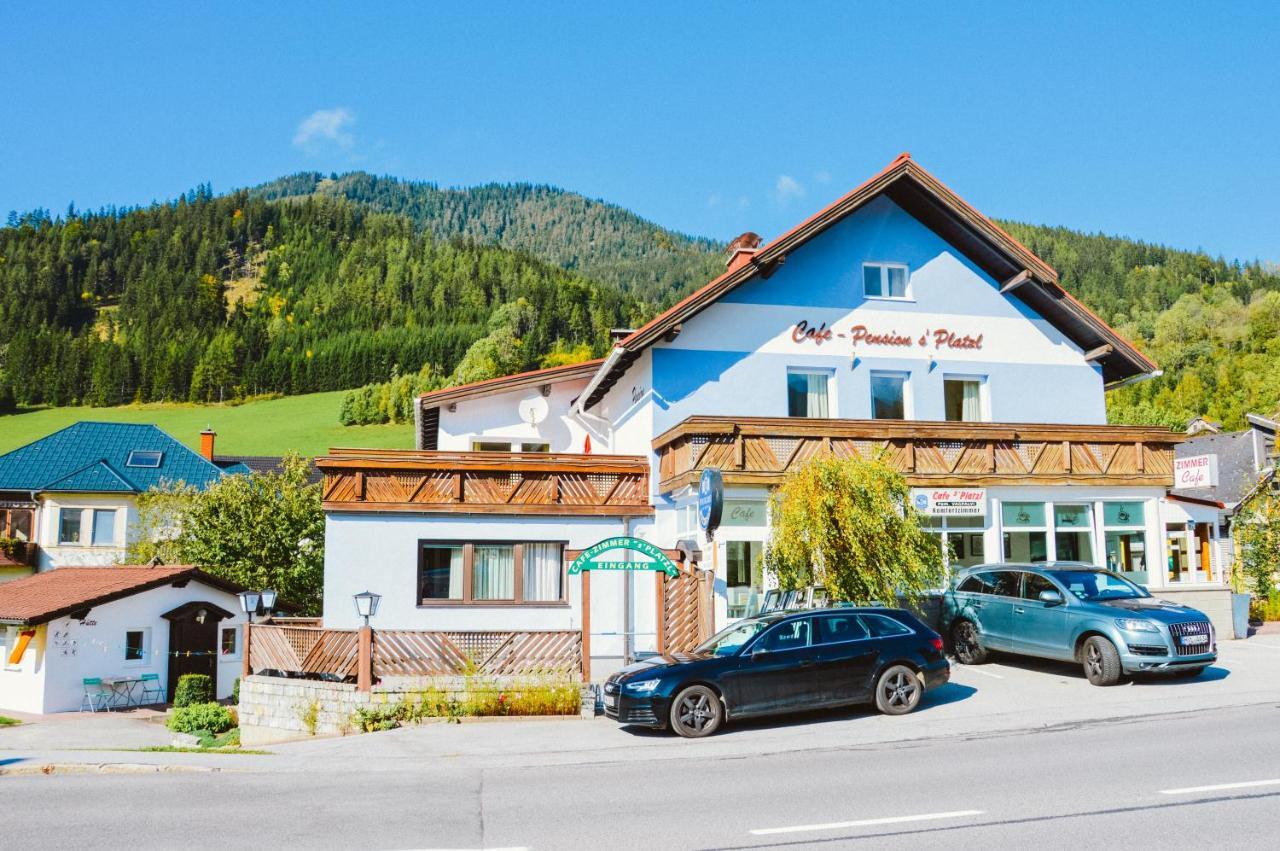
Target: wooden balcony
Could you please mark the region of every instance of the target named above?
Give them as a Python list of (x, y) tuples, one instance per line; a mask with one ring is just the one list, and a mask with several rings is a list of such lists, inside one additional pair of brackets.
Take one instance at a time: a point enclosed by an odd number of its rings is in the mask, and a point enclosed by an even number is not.
[(881, 458), (915, 486), (1071, 485), (1169, 487), (1173, 484), (1173, 449), (1183, 436), (1160, 428), (1114, 426), (776, 418), (745, 418), (693, 416), (656, 438), (652, 445), (659, 458), (659, 492), (668, 493), (696, 483), (703, 467), (719, 467), (727, 484), (778, 484), (786, 474), (822, 452), (845, 458)]
[(368, 450), (333, 450), (315, 463), (324, 475), (323, 505), (329, 511), (379, 511), (425, 513), (461, 513), (600, 516), (645, 516), (654, 513), (649, 501), (649, 466), (644, 457), (570, 454)]
[(0, 539), (0, 567), (30, 567), (36, 564), (37, 547), (34, 543), (24, 542), (11, 539)]

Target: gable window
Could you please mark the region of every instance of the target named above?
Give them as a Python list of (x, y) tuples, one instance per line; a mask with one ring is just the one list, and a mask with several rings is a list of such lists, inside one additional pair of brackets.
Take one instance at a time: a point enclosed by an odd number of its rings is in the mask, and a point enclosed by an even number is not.
[(944, 381), (944, 412), (946, 421), (961, 422), (978, 422), (984, 420), (982, 398), (985, 378), (975, 377), (945, 376)]
[(565, 605), (564, 542), (523, 542), (501, 541), (466, 542), (446, 541), (421, 541), (419, 546), (418, 605), (427, 606), (446, 604), (507, 605)]
[(882, 419), (903, 420), (907, 417), (906, 400), (907, 373), (872, 372), (870, 378), (872, 419)]
[(82, 544), (81, 526), (82, 520), (82, 509), (76, 508), (62, 508), (59, 512), (59, 531), (58, 538), (59, 544)]
[(93, 533), (92, 544), (96, 546), (113, 545), (117, 544), (116, 531), (116, 509), (95, 509), (93, 513)]
[(908, 279), (908, 269), (905, 264), (887, 263), (864, 263), (863, 267), (864, 295), (869, 298), (909, 299)]
[(484, 452), (510, 452), (512, 449), (510, 441), (494, 441), (472, 440), (472, 450)]
[(829, 416), (828, 389), (830, 372), (821, 370), (804, 370), (792, 369), (787, 372), (787, 386), (788, 416), (795, 417), (825, 418)]

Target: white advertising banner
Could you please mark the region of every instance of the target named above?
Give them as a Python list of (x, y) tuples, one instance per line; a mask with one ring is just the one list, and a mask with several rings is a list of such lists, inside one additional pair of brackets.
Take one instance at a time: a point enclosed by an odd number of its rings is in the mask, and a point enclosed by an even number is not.
[(1174, 472), (1175, 476), (1174, 489), (1178, 490), (1217, 487), (1218, 483), (1218, 471), (1217, 456), (1212, 454), (1175, 458), (1174, 465)]
[(912, 488), (911, 495), (913, 506), (922, 513), (934, 516), (971, 516), (986, 517), (987, 495), (985, 488), (968, 488), (950, 487), (948, 488)]

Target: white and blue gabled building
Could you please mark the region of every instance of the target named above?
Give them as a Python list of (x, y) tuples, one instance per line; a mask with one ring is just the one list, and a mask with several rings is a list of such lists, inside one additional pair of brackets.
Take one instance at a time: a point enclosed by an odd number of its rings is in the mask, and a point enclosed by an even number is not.
[[(413, 629), (584, 629), (597, 679), (629, 656), (656, 649), (666, 626), (654, 579), (642, 572), (595, 573), (584, 608), (583, 575), (567, 570), (574, 556), (609, 536), (640, 537), (689, 567), (713, 571), (710, 606), (714, 627), (753, 611), (773, 584), (761, 561), (768, 536), (768, 495), (784, 476), (816, 453), (883, 458), (905, 475), (952, 565), (1007, 561), (1077, 560), (1103, 565), (1227, 618), (1229, 606), (1223, 564), (1170, 562), (1171, 541), (1211, 543), (1217, 529), (1186, 503), (1170, 503), (1176, 435), (1161, 429), (1106, 425), (1106, 389), (1156, 374), (1156, 365), (1061, 288), (1056, 272), (904, 154), (866, 182), (767, 245), (750, 236), (735, 241), (726, 272), (640, 329), (621, 334), (606, 358), (427, 393), (420, 399), (414, 452), (336, 450), (317, 464), (325, 475), (326, 538), (325, 623), (336, 628), (356, 624), (351, 595), (367, 588), (383, 595), (380, 626)], [(712, 537), (701, 530), (696, 511), (698, 480), (706, 468), (720, 469), (724, 484), (723, 521)]]

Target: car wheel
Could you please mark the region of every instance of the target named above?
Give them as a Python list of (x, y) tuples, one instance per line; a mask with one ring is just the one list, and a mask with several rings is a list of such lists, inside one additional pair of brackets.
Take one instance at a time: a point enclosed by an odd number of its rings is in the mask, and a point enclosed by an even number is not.
[(961, 620), (952, 627), (952, 645), (954, 654), (957, 660), (966, 665), (975, 665), (984, 663), (988, 657), (987, 650), (981, 646), (980, 635), (977, 627), (972, 621)]
[(924, 686), (919, 676), (910, 668), (904, 665), (893, 665), (886, 669), (878, 679), (876, 689), (876, 707), (883, 713), (890, 715), (901, 715), (909, 713), (918, 706), (924, 692)]
[(693, 685), (679, 692), (674, 701), (670, 713), (670, 721), (672, 729), (681, 736), (691, 738), (707, 736), (716, 731), (723, 721), (724, 715), (724, 708), (717, 694), (710, 688), (700, 685)]
[(1094, 635), (1087, 640), (1083, 649), (1083, 666), (1085, 674), (1090, 683), (1096, 686), (1110, 686), (1119, 682), (1122, 672), (1119, 655), (1113, 644), (1107, 639)]

